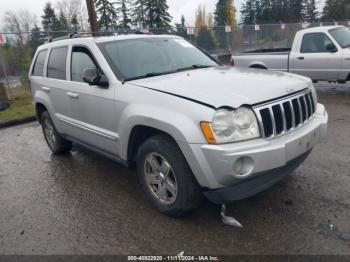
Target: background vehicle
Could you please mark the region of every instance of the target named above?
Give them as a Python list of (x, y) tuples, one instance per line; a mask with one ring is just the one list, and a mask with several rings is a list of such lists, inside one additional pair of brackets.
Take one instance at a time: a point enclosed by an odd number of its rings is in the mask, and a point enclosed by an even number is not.
[(350, 79), (350, 31), (346, 28), (342, 26), (332, 26), (330, 27), (321, 27), (302, 30), (296, 34), (292, 48), (272, 49), (263, 49), (251, 51), (238, 55), (232, 55), (232, 62), (235, 66), (274, 70), (294, 73), (308, 77), (316, 81), (326, 80), (327, 81), (336, 81), (340, 83), (344, 83)]
[(147, 198), (161, 212), (171, 216), (179, 216), (199, 206), (203, 194), (214, 203), (221, 204), (246, 198), (266, 189), (288, 175), (305, 160), (315, 144), (325, 135), (328, 117), (324, 106), (317, 103), (317, 96), (311, 81), (303, 77), (258, 70), (236, 69), (219, 65), (210, 57), (180, 37), (167, 36), (128, 35), (124, 36), (93, 38), (80, 38), (57, 41), (41, 46), (37, 51), (29, 75), (38, 119), (42, 125), (44, 136), (53, 154), (69, 153), (73, 143), (77, 143), (130, 167), (136, 166), (140, 183)]

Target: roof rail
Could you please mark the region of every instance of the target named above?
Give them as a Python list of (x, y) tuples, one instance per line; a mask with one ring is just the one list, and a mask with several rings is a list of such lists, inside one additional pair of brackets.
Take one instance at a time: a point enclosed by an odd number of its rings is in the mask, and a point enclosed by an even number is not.
[[(116, 35), (121, 35), (136, 34), (140, 34), (151, 35), (154, 33), (143, 30), (137, 29), (139, 30), (119, 30), (116, 32), (99, 32), (95, 34), (95, 37), (111, 36)], [(75, 33), (71, 33), (65, 36), (55, 38), (49, 37), (46, 38), (46, 43), (49, 43), (64, 40), (75, 38), (92, 37), (93, 35), (92, 33), (86, 32), (73, 32)]]

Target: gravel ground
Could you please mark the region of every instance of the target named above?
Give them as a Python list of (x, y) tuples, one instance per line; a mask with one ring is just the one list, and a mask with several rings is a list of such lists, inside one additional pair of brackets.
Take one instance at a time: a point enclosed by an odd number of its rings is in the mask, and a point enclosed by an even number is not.
[(135, 175), (135, 171), (126, 169), (113, 162), (95, 154), (76, 147), (71, 155), (60, 157), (52, 156), (44, 141), (40, 126), (36, 123), (0, 130), (0, 254), (82, 255), (131, 254), (177, 254), (182, 251), (188, 254), (234, 255), (239, 254), (279, 254), (350, 255), (350, 85), (332, 85), (319, 83), (319, 100), (326, 105), (330, 116), (328, 139), (316, 147), (305, 163), (291, 176), (267, 191), (247, 200), (228, 205), (228, 213), (236, 218), (244, 225), (244, 229), (233, 229), (222, 224), (219, 215), (220, 207), (205, 201), (197, 211), (182, 219), (171, 219), (160, 214), (151, 207), (144, 198), (138, 186)]

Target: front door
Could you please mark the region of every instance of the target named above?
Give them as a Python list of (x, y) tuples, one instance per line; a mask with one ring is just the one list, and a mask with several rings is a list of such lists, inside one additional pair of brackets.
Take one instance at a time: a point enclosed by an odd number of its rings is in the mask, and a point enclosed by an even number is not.
[(70, 86), (70, 90), (68, 94), (71, 100), (71, 105), (74, 118), (74, 124), (76, 127), (74, 137), (78, 140), (105, 152), (117, 155), (117, 144), (118, 140), (117, 127), (117, 123), (115, 113), (115, 103), (114, 99), (115, 95), (115, 88), (109, 86), (108, 88), (95, 86), (87, 84), (83, 79), (83, 73), (85, 69), (97, 69), (101, 70), (93, 55), (87, 47), (79, 46), (73, 46), (72, 48), (70, 66), (70, 75), (71, 81)]
[[(293, 73), (303, 75), (310, 78), (314, 80), (331, 80), (336, 81), (340, 79), (338, 78), (339, 72), (340, 67), (341, 69), (342, 55), (342, 49), (336, 47), (331, 39), (324, 33), (309, 33), (304, 35), (301, 44), (300, 53), (291, 52), (290, 61), (290, 72)], [(329, 49), (330, 45), (336, 48), (333, 51)]]

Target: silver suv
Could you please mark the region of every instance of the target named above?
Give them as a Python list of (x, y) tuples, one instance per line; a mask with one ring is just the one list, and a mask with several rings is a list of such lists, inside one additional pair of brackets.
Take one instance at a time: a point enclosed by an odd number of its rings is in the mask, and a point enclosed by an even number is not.
[(70, 152), (73, 143), (84, 146), (129, 167), (136, 167), (141, 186), (148, 200), (161, 212), (171, 216), (179, 216), (199, 205), (203, 195), (214, 203), (221, 204), (246, 198), (265, 190), (289, 174), (303, 162), (314, 147), (315, 143), (326, 135), (328, 116), (323, 105), (317, 103), (317, 95), (310, 79), (285, 73), (248, 69), (231, 68), (220, 65), (207, 54), (182, 38), (174, 36), (126, 35), (92, 38), (75, 38), (51, 42), (40, 47), (35, 56), (29, 75), (38, 119), (41, 124), (47, 144), (55, 155)]

